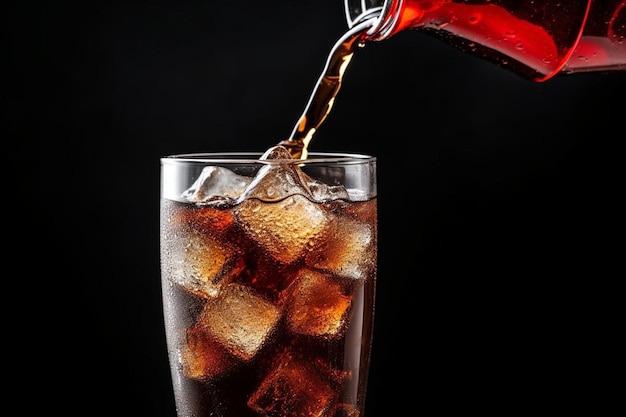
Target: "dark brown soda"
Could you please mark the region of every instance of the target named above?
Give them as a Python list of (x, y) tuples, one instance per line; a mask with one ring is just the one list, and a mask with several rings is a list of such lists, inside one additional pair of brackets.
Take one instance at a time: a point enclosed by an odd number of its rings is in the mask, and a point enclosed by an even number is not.
[[(349, 313), (343, 330), (337, 338), (297, 334), (290, 330), (284, 313), (290, 306), (298, 272), (307, 268), (303, 257), (288, 264), (277, 262), (239, 227), (232, 214), (237, 207), (207, 206), (161, 199), (161, 219), (162, 283), (170, 359), (174, 365), (172, 371), (178, 413), (182, 417), (256, 417), (260, 416), (303, 417), (362, 417), (367, 378), (373, 322), (376, 259), (364, 259), (369, 275), (358, 280), (325, 273), (326, 277), (350, 299)], [(208, 236), (231, 249), (242, 260), (232, 270), (233, 274), (220, 283), (250, 287), (265, 300), (279, 307), (282, 316), (260, 350), (249, 361), (218, 354), (213, 359), (215, 376), (200, 377), (186, 374), (182, 352), (198, 327), (198, 321), (210, 319), (202, 316), (206, 303), (212, 299), (177, 283), (177, 266), (167, 263), (180, 250), (195, 250), (193, 236)], [(326, 213), (343, 218), (349, 218), (372, 227), (374, 236), (376, 232), (376, 199), (360, 202), (341, 201), (318, 203)], [(259, 393), (259, 386), (274, 372), (280, 372), (282, 366), (287, 377), (293, 376), (291, 389), (281, 375), (276, 386)], [(327, 403), (322, 412), (312, 404)], [(308, 391), (320, 391), (309, 398)], [(296, 386), (296, 392), (288, 392)], [(200, 251), (195, 258), (203, 256)]]

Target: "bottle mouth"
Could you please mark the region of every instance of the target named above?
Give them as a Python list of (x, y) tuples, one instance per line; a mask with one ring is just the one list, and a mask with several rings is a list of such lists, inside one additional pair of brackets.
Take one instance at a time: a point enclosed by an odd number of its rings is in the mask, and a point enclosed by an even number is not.
[(359, 23), (369, 19), (379, 17), (384, 7), (385, 0), (344, 0), (345, 14), (349, 29), (352, 28)]
[(370, 28), (366, 34), (368, 39), (373, 40), (383, 39), (393, 32), (397, 18), (393, 13), (391, 13), (392, 8), (400, 8), (405, 0), (344, 0), (345, 12), (346, 19), (349, 28), (353, 28), (358, 25), (366, 21), (370, 21)]

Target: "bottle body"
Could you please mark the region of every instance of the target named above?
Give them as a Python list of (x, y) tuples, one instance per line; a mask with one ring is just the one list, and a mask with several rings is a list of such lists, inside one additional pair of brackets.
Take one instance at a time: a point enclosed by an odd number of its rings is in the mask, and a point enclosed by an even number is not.
[(434, 35), (447, 43), (464, 51), (481, 57), (535, 81), (544, 81), (560, 73), (592, 71), (626, 70), (626, 0), (573, 0), (566, 2), (555, 0), (547, 0), (539, 2), (528, 0), (459, 1), (447, 0), (381, 0), (359, 1), (345, 0), (346, 14), (350, 27), (364, 19), (377, 19), (366, 35), (366, 40), (379, 41), (390, 37), (404, 30), (415, 29)]

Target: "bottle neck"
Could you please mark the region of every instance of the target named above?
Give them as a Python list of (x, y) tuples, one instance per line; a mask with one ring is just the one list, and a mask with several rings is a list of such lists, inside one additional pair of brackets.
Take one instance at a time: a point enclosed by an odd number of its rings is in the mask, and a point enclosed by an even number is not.
[(402, 30), (398, 25), (405, 0), (344, 0), (346, 19), (350, 29), (367, 20), (372, 20), (371, 28), (367, 32), (366, 39), (379, 41), (390, 37)]

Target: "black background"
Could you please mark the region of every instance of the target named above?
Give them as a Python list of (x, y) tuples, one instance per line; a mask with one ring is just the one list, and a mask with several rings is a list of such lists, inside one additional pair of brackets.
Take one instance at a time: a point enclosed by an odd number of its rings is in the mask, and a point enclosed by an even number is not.
[[(367, 411), (368, 417), (399, 415), (407, 407), (417, 414), (436, 406), (436, 415), (458, 410), (479, 412), (600, 407), (615, 395), (603, 372), (614, 368), (612, 352), (624, 327), (608, 325), (620, 310), (618, 283), (623, 272), (622, 165), (618, 149), (625, 138), (626, 78), (625, 73), (561, 75), (545, 83), (533, 83), (418, 32), (405, 32), (383, 42), (370, 44), (356, 52), (333, 110), (311, 143), (310, 150), (365, 152), (378, 156), (380, 249), (376, 327)], [(36, 408), (69, 415), (175, 416), (164, 337), (158, 260), (159, 156), (202, 151), (261, 151), (287, 137), (301, 114), (332, 47), (347, 29), (340, 0), (210, 1), (20, 2), (3, 6), (4, 79), (3, 144), (10, 152), (4, 187), (7, 257), (5, 316), (11, 388), (33, 398), (19, 404), (26, 414)]]

